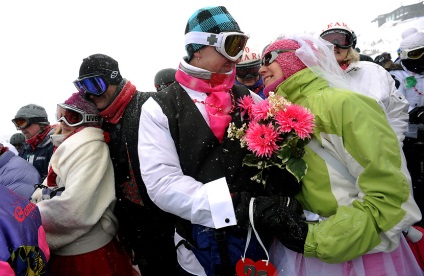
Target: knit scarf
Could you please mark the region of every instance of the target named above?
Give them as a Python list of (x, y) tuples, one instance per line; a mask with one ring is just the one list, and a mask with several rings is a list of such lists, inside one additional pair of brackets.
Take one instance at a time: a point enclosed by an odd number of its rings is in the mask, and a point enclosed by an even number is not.
[(99, 113), (100, 116), (105, 119), (106, 122), (114, 124), (118, 123), (118, 122), (121, 118), (126, 108), (126, 107), (133, 97), (137, 91), (135, 86), (130, 83), (132, 82), (128, 81), (125, 85), (122, 90), (111, 104), (104, 110), (100, 112)]
[(52, 128), (53, 127), (49, 125), (44, 128), (44, 131), (41, 132), (35, 135), (27, 140), (26, 141), (31, 147), (34, 150), (45, 138), (51, 130)]
[(231, 121), (232, 117), (228, 114), (232, 111), (233, 105), (232, 100), (231, 89), (234, 83), (235, 77), (235, 69), (230, 75), (224, 74), (212, 73), (210, 79), (202, 79), (196, 78), (183, 71), (182, 65), (175, 75), (177, 81), (182, 85), (196, 91), (209, 94), (204, 102), (196, 101), (204, 104), (208, 115), (210, 128), (218, 140), (222, 142), (226, 129)]

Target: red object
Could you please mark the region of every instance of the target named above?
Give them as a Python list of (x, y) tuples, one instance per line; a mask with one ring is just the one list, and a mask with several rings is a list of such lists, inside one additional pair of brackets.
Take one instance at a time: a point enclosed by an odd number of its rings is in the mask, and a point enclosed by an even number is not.
[[(407, 237), (408, 246), (409, 245), (418, 263), (422, 270), (424, 270), (424, 238), (420, 238), (422, 239), (415, 243), (411, 242)], [(424, 234), (424, 229), (421, 227), (417, 226), (413, 226), (414, 228)]]
[(133, 267), (129, 256), (123, 249), (119, 242), (114, 238), (111, 242), (97, 250), (83, 254), (71, 256), (64, 256), (52, 255), (49, 263), (51, 275), (72, 276), (77, 275), (81, 276), (102, 275), (127, 275), (131, 276), (140, 275)]
[(266, 260), (260, 260), (256, 262), (248, 258), (245, 258), (244, 261), (241, 259), (237, 262), (236, 267), (236, 275), (239, 276), (248, 275), (248, 276), (269, 275), (267, 276), (277, 275), (276, 269), (272, 263)]

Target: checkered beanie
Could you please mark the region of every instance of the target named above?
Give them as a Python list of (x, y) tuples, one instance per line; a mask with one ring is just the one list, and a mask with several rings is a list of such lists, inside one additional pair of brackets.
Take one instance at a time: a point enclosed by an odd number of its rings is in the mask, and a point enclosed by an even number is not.
[(117, 61), (110, 57), (106, 55), (102, 54), (95, 54), (85, 58), (84, 58), (82, 63), (80, 67), (79, 75), (79, 79), (90, 76), (101, 75), (105, 78), (108, 84), (117, 85), (121, 82), (122, 78), (119, 69)]
[[(185, 33), (186, 34), (193, 31), (200, 32), (213, 33), (218, 34), (222, 32), (229, 32), (234, 31), (241, 32), (240, 28), (238, 24), (224, 6), (213, 6), (199, 9), (190, 17), (186, 26)], [(189, 44), (185, 46), (187, 53), (189, 62), (190, 61), (194, 53), (206, 45), (194, 44)]]

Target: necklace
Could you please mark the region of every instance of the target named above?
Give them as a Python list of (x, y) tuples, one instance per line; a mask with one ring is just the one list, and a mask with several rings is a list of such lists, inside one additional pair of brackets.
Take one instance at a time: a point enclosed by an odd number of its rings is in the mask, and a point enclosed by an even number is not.
[(419, 91), (416, 87), (416, 84), (417, 82), (413, 72), (412, 73), (412, 77), (414, 78), (415, 82), (413, 88), (415, 92), (422, 96), (424, 95), (423, 93)]
[[(212, 104), (206, 103), (205, 101), (201, 101), (196, 99), (193, 99), (194, 104), (195, 103), (199, 103), (201, 104), (208, 105), (210, 107), (214, 108), (221, 112), (223, 111), (223, 108), (221, 107), (216, 106)], [(228, 114), (229, 114), (233, 112), (235, 107), (235, 101), (234, 96), (231, 89), (230, 90), (228, 93), (230, 94), (232, 104), (231, 109)]]

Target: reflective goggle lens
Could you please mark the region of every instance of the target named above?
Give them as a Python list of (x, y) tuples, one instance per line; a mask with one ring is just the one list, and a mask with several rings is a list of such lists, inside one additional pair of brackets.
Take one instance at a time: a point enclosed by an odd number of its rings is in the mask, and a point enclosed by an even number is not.
[(15, 118), (17, 119), (13, 119), (12, 121), (17, 129), (20, 130), (24, 129), (30, 126), (31, 122), (28, 119), (24, 118)]
[(274, 62), (280, 53), (290, 52), (294, 52), (296, 50), (290, 50), (281, 49), (277, 50), (274, 50), (268, 53), (262, 58), (261, 65), (264, 66), (268, 66), (273, 62)]
[(259, 76), (259, 72), (258, 72), (260, 68), (259, 66), (254, 66), (256, 67), (246, 68), (237, 68), (236, 70), (236, 74), (238, 78), (243, 78), (241, 79), (248, 78), (252, 78), (258, 76)]
[(424, 47), (422, 48), (414, 49), (407, 51), (407, 58), (410, 59), (417, 59), (421, 58), (424, 54)]
[(83, 114), (79, 113), (75, 111), (63, 108), (59, 105), (57, 107), (56, 118), (58, 122), (65, 121), (69, 126), (73, 126), (84, 123), (83, 122)]
[(332, 31), (327, 33), (321, 34), (321, 38), (329, 42), (338, 47), (343, 49), (347, 49), (353, 45), (352, 36), (345, 32), (334, 30)]
[(242, 35), (230, 35), (225, 38), (225, 46), (224, 44), (225, 52), (229, 55), (227, 56), (233, 57), (237, 56), (241, 51), (243, 51), (248, 39), (246, 36)]
[(96, 95), (101, 95), (105, 92), (106, 92), (108, 85), (105, 80), (103, 76), (92, 76), (94, 77), (89, 77), (79, 80), (74, 81), (74, 85), (78, 90), (80, 92), (88, 93)]

